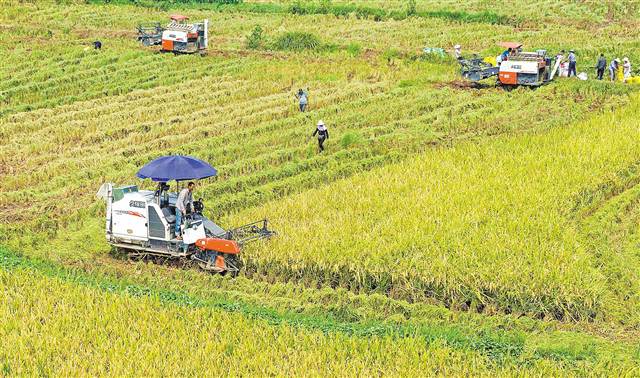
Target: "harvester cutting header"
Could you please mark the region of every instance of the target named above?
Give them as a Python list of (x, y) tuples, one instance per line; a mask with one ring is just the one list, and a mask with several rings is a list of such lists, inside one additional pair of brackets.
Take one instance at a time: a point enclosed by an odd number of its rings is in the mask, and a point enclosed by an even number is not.
[(503, 42), (499, 45), (507, 49), (495, 61), (495, 66), (491, 59), (476, 57), (469, 59), (459, 58), (458, 60), (461, 66), (461, 75), (475, 83), (493, 77), (497, 77), (497, 84), (509, 89), (519, 86), (539, 87), (553, 80), (558, 69), (560, 62), (553, 57), (548, 56), (546, 50), (538, 50), (534, 52), (522, 52), (522, 44), (515, 42)]
[(145, 46), (161, 45), (161, 51), (168, 52), (189, 54), (197, 52), (204, 53), (208, 46), (208, 28), (209, 22), (207, 18), (202, 23), (187, 23), (188, 17), (178, 14), (169, 16), (171, 21), (166, 27), (162, 27), (159, 22), (150, 24), (142, 24), (137, 27), (138, 33), (138, 40)]

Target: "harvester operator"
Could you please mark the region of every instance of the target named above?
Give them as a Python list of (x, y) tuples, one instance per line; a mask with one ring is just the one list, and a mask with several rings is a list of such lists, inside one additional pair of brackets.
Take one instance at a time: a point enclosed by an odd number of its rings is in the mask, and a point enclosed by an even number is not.
[(193, 190), (195, 187), (195, 182), (189, 182), (186, 188), (183, 189), (179, 194), (176, 203), (176, 212), (175, 231), (176, 239), (180, 240), (183, 238), (180, 234), (180, 227), (182, 220), (183, 216), (187, 214), (187, 207), (193, 210)]

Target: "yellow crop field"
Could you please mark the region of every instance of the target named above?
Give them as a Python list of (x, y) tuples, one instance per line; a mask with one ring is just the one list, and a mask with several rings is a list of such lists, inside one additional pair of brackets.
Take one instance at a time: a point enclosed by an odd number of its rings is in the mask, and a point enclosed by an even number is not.
[[(640, 99), (634, 73), (640, 27), (639, 7), (631, 3), (558, 0), (514, 1), (508, 7), (488, 1), (412, 0), (379, 1), (215, 0), (174, 1), (86, 0), (6, 1), (0, 7), (0, 320), (0, 376), (533, 376), (638, 375), (640, 368), (640, 232), (640, 132), (637, 121)], [(276, 234), (268, 239), (240, 244), (239, 271), (224, 275), (203, 271), (194, 260), (194, 242), (179, 241), (167, 214), (169, 248), (159, 255), (151, 243), (151, 212), (144, 222), (146, 240), (129, 245), (104, 238), (113, 222), (106, 213), (146, 217), (137, 211), (114, 210), (95, 194), (104, 182), (154, 191), (158, 183), (135, 177), (140, 168), (158, 157), (186, 155), (211, 164), (218, 174), (198, 180), (193, 198), (203, 198), (204, 215), (226, 230), (266, 217)], [(503, 87), (493, 76), (477, 84), (463, 78), (452, 48), (460, 44), (463, 56), (494, 61), (507, 41), (521, 42), (526, 50), (553, 57), (562, 50), (575, 50), (581, 79), (560, 77), (539, 87)], [(163, 28), (173, 14), (186, 14), (189, 23), (207, 19), (208, 48), (200, 54), (162, 53), (166, 46), (144, 46), (138, 39), (137, 25), (158, 22)], [(625, 81), (596, 80), (595, 61), (603, 53), (607, 60), (630, 58), (633, 77)], [(330, 134), (321, 152), (314, 131), (322, 119)], [(296, 95), (304, 88), (309, 102), (302, 113)], [(152, 205), (132, 199), (129, 207)], [(172, 33), (186, 26), (166, 26)], [(241, 238), (227, 231), (223, 238)]]

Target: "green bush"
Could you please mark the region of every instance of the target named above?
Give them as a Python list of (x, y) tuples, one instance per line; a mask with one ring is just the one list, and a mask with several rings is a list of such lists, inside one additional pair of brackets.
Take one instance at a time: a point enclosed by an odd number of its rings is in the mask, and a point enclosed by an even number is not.
[(319, 37), (311, 33), (303, 32), (288, 32), (279, 36), (273, 43), (273, 48), (277, 50), (288, 50), (297, 51), (318, 49), (322, 44)]
[(249, 49), (257, 49), (261, 47), (262, 47), (263, 39), (263, 30), (260, 25), (256, 25), (252, 31), (252, 33), (246, 37), (246, 47)]

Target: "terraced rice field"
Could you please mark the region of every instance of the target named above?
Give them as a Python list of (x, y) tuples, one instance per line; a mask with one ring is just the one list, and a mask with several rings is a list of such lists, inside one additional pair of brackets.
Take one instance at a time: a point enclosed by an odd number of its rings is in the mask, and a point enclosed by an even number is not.
[[(591, 63), (599, 53), (636, 59), (639, 19), (636, 7), (567, 1), (514, 2), (520, 16), (504, 15), (499, 7), (477, 0), (458, 7), (451, 1), (423, 0), (409, 14), (410, 1), (331, 2), (247, 1), (240, 4), (195, 3), (7, 2), (0, 11), (0, 239), (0, 375), (374, 375), (397, 376), (464, 375), (637, 375), (640, 363), (638, 225), (639, 95), (634, 85), (561, 79), (536, 90), (518, 89), (510, 92), (488, 85), (475, 88), (460, 80), (454, 58), (423, 55), (422, 46), (449, 47), (460, 42), (466, 53), (498, 54), (500, 40), (519, 40), (530, 48), (577, 49), (580, 69), (592, 75)], [(135, 172), (148, 161), (166, 154), (192, 155), (212, 163), (220, 175), (200, 183), (195, 196), (205, 198), (206, 214), (227, 228), (267, 216), (279, 236), (243, 249), (244, 268), (237, 279), (209, 275), (190, 267), (129, 260), (113, 252), (104, 239), (104, 203), (94, 195), (104, 181), (153, 188), (153, 183), (135, 179)], [(207, 56), (176, 56), (140, 46), (135, 39), (135, 24), (166, 19), (171, 12), (212, 20), (211, 48)], [(314, 33), (321, 45), (302, 51), (275, 48), (274, 41), (287, 32)], [(318, 119), (326, 121), (331, 135), (322, 154), (310, 136)], [(298, 88), (310, 88), (310, 110), (300, 114), (293, 96)], [(257, 24), (265, 30), (260, 49), (247, 49), (245, 40)], [(90, 48), (96, 38), (104, 42), (101, 52)]]

